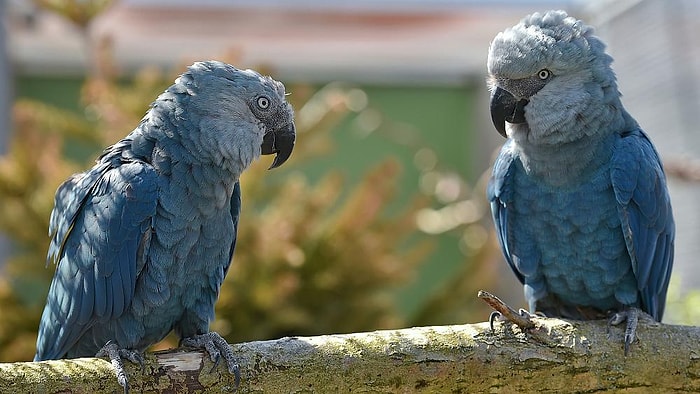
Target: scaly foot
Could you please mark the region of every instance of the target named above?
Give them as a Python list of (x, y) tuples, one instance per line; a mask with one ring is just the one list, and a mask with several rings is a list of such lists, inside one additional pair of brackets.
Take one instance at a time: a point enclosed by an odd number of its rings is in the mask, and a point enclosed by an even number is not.
[(226, 362), (229, 373), (234, 374), (234, 382), (236, 389), (239, 385), (241, 380), (240, 373), (240, 369), (232, 350), (228, 343), (216, 332), (211, 332), (182, 339), (181, 345), (206, 350), (214, 364), (213, 370), (218, 364), (222, 356)]
[(112, 341), (109, 341), (98, 351), (95, 357), (105, 357), (109, 358), (116, 375), (118, 382), (124, 389), (124, 394), (128, 394), (129, 390), (129, 384), (122, 360), (123, 358), (127, 359), (133, 363), (138, 363), (143, 370), (144, 364), (144, 360), (140, 353), (134, 350), (128, 349), (120, 349), (116, 343)]
[(631, 343), (636, 339), (636, 330), (638, 325), (640, 309), (633, 307), (631, 307), (625, 310), (616, 313), (609, 319), (609, 326), (616, 325), (626, 321), (627, 322), (624, 339), (624, 353), (626, 357), (628, 355)]

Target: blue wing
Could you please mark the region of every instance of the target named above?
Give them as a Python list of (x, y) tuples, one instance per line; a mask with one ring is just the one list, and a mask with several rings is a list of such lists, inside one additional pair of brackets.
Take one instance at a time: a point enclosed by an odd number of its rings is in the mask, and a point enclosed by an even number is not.
[(120, 316), (131, 303), (137, 275), (143, 267), (151, 233), (151, 219), (155, 212), (157, 197), (157, 175), (150, 165), (139, 161), (131, 161), (114, 164), (114, 160), (103, 160), (86, 173), (73, 176), (58, 189), (50, 222), (50, 234), (52, 238), (47, 260), (56, 262), (57, 266), (40, 323), (35, 360), (57, 359), (63, 357), (88, 329), (97, 321), (104, 321)]
[(648, 138), (640, 129), (622, 135), (615, 144), (611, 167), (611, 179), (618, 205), (618, 209), (628, 251), (630, 255), (638, 289), (641, 296), (641, 308), (660, 322), (663, 315), (666, 295), (673, 261), (675, 228), (664, 172), (658, 154)]
[(525, 279), (513, 260), (514, 256), (511, 252), (508, 237), (508, 207), (512, 202), (513, 195), (512, 180), (512, 174), (514, 170), (514, 164), (517, 154), (515, 153), (513, 141), (509, 139), (502, 148), (496, 160), (493, 170), (487, 189), (487, 197), (490, 203), (493, 220), (499, 244), (507, 262), (521, 283), (525, 284)]

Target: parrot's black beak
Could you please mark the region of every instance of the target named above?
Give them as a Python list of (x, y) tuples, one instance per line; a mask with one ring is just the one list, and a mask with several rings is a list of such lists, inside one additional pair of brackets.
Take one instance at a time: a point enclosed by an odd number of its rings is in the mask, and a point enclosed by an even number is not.
[(264, 135), (263, 142), (261, 146), (262, 152), (263, 155), (276, 154), (274, 161), (268, 169), (272, 169), (280, 166), (291, 156), (295, 143), (295, 127), (294, 123), (290, 123), (282, 128), (274, 131), (268, 132)]
[(514, 96), (507, 91), (497, 86), (491, 95), (490, 104), (490, 109), (492, 121), (496, 129), (503, 137), (508, 138), (506, 131), (506, 127), (505, 122), (516, 124), (526, 123), (524, 108), (529, 102), (527, 99), (516, 100)]

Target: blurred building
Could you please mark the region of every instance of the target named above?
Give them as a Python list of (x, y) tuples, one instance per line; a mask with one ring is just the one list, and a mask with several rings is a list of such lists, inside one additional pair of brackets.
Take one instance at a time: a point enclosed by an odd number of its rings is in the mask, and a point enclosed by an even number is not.
[[(270, 0), (250, 1), (203, 0), (199, 1), (119, 0), (90, 27), (94, 39), (109, 38), (114, 46), (114, 58), (124, 72), (148, 65), (166, 66), (234, 52), (245, 65), (269, 64), (285, 79), (325, 81), (334, 80), (389, 83), (458, 83), (483, 73), (488, 43), (494, 34), (543, 4), (550, 5), (566, 3), (547, 1), (496, 2), (459, 0), (420, 1), (416, 0), (361, 0), (350, 2), (314, 0), (293, 1)], [(26, 0), (11, 1), (12, 22), (12, 53), (14, 61), (24, 73), (80, 73), (86, 65), (86, 51), (79, 29), (50, 13), (39, 11)]]

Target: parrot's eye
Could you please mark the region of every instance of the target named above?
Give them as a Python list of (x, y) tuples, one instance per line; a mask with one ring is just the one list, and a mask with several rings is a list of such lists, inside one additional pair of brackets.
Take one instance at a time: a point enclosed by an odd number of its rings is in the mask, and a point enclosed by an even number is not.
[(257, 106), (261, 109), (266, 109), (268, 108), (270, 104), (270, 101), (267, 97), (263, 96), (262, 96), (257, 99)]
[(551, 72), (550, 71), (546, 69), (543, 69), (539, 71), (537, 75), (541, 80), (545, 80), (549, 78), (551, 76)]

